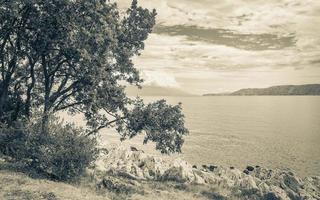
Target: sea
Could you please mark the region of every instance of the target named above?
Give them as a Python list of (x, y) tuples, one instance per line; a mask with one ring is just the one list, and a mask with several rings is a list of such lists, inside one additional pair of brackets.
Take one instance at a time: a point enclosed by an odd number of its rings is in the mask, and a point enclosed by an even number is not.
[[(243, 169), (248, 165), (255, 166), (260, 166), (272, 169), (289, 169), (303, 177), (310, 176), (320, 175), (320, 96), (203, 96), (173, 97), (153, 96), (151, 97), (143, 97), (147, 103), (160, 99), (166, 99), (169, 103), (175, 104), (181, 101), (186, 122), (186, 126), (190, 132), (185, 138), (185, 142), (183, 146), (181, 154), (170, 155), (171, 158), (179, 157), (186, 160), (194, 165), (210, 164)], [(101, 135), (100, 139), (104, 145), (116, 145), (120, 144), (118, 135), (113, 129), (106, 129), (101, 131)], [(154, 144), (142, 145), (142, 140), (143, 136), (139, 136), (129, 141), (125, 141), (123, 145), (133, 145), (151, 153), (158, 154), (154, 149)]]

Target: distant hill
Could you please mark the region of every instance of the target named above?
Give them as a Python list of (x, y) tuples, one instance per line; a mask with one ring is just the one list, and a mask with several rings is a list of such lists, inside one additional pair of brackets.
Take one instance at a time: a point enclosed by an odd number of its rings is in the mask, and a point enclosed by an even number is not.
[(195, 96), (193, 95), (178, 89), (174, 88), (170, 88), (154, 86), (143, 86), (142, 89), (138, 89), (137, 87), (132, 86), (128, 86), (126, 89), (126, 91), (127, 95), (132, 96)]
[(320, 95), (320, 84), (307, 84), (305, 85), (288, 85), (274, 86), (266, 88), (253, 88), (241, 89), (237, 91), (230, 93), (210, 94), (206, 94), (203, 96), (269, 96), (294, 95)]

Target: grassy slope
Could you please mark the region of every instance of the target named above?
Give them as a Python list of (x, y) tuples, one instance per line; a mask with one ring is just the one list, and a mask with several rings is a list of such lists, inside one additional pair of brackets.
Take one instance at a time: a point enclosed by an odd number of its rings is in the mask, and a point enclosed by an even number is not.
[(214, 199), (212, 198), (215, 194), (214, 192), (203, 188), (198, 188), (199, 186), (185, 188), (174, 184), (155, 182), (139, 183), (141, 190), (142, 191), (129, 194), (123, 194), (111, 193), (107, 191), (103, 193), (94, 191), (91, 187), (81, 186), (75, 186), (64, 183), (51, 181), (44, 179), (34, 179), (20, 172), (14, 172), (10, 170), (0, 170), (0, 199), (3, 200), (100, 200), (104, 199), (119, 200), (129, 199), (134, 200), (145, 200), (150, 199), (165, 200), (186, 199), (191, 200), (195, 199), (199, 200)]
[[(126, 193), (126, 192), (117, 193), (109, 191), (106, 189), (102, 189), (98, 191), (95, 190), (95, 184), (87, 177), (83, 177), (79, 184), (69, 184), (60, 182), (56, 182), (40, 178), (33, 178), (24, 173), (17, 171), (21, 171), (16, 166), (9, 164), (0, 158), (0, 199), (3, 200), (100, 200), (104, 199), (119, 200), (129, 199), (134, 200), (143, 200), (152, 199), (163, 200), (186, 199), (190, 200), (197, 199), (201, 200), (212, 199), (220, 199), (211, 197), (216, 197), (214, 191), (208, 188), (200, 186), (187, 186), (175, 183), (165, 182), (141, 181), (136, 181), (133, 192)], [(132, 182), (125, 178), (115, 178), (124, 183)]]
[(77, 200), (81, 199), (86, 200), (98, 200), (107, 199), (100, 196), (98, 196), (95, 192), (88, 188), (76, 187), (68, 184), (56, 182), (51, 181), (43, 179), (33, 179), (22, 173), (5, 170), (0, 170), (0, 199), (5, 200), (38, 200), (42, 199), (53, 200), (63, 199), (68, 200)]

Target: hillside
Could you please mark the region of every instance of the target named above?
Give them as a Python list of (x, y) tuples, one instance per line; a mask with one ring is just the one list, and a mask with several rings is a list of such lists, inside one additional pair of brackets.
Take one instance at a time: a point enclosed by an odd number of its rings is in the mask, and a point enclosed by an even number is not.
[(4, 170), (0, 169), (0, 199), (3, 200), (80, 200), (78, 199), (87, 200), (106, 200), (110, 198), (100, 195), (96, 194), (95, 190), (90, 188), (81, 186), (82, 187), (74, 186), (69, 184), (42, 179), (34, 179), (24, 174), (19, 172), (15, 172), (11, 170)]
[(126, 89), (126, 94), (129, 96), (193, 96), (193, 95), (183, 91), (176, 88), (170, 88), (154, 86), (143, 86), (142, 89), (138, 89), (137, 87), (129, 86)]
[(307, 84), (305, 85), (288, 85), (274, 86), (266, 88), (251, 88), (241, 89), (237, 91), (231, 93), (217, 94), (206, 94), (203, 96), (266, 96), (271, 95), (269, 96), (275, 95), (273, 96), (294, 95), (320, 95), (320, 84)]
[(290, 170), (268, 169), (258, 166), (248, 166), (243, 171), (232, 167), (229, 168), (211, 164), (205, 165), (201, 164), (193, 165), (179, 158), (171, 160), (167, 160), (147, 153), (134, 147), (119, 146), (105, 151), (99, 157), (94, 168), (87, 169), (87, 173), (83, 177), (79, 177), (80, 182), (67, 184), (68, 183), (56, 182), (39, 178), (32, 178), (13, 169), (11, 165), (4, 160), (0, 158), (0, 200), (24, 200), (28, 199), (37, 200), (62, 200), (90, 199), (94, 200), (103, 199), (122, 200), (126, 199), (137, 200), (157, 199), (160, 200), (179, 199), (198, 200), (209, 200), (213, 199), (222, 200), (245, 200), (249, 199), (256, 200), (262, 200), (272, 199), (276, 200), (301, 199), (311, 200), (320, 198), (320, 177), (308, 177), (302, 178), (298, 176)]

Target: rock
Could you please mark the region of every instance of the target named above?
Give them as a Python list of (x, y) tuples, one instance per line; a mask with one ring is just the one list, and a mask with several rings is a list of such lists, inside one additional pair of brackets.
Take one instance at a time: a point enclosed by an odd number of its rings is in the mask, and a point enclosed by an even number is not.
[(144, 152), (130, 148), (124, 147), (119, 147), (117, 148), (111, 149), (108, 155), (99, 158), (96, 162), (96, 168), (101, 171), (105, 171), (106, 172), (110, 170), (117, 174), (121, 174), (129, 177), (137, 179), (150, 180), (155, 180), (161, 176), (168, 167), (167, 163), (162, 160), (161, 158), (157, 158), (153, 156), (145, 154)]
[(137, 151), (139, 150), (135, 147), (131, 146), (130, 149), (132, 151)]
[(287, 173), (283, 174), (282, 179), (283, 184), (290, 189), (297, 193), (297, 191), (298, 193), (301, 187), (301, 180), (300, 180), (296, 177), (290, 174), (285, 174)]
[(99, 148), (99, 152), (100, 156), (103, 156), (108, 154), (109, 152), (107, 148)]
[(172, 181), (181, 182), (185, 182), (187, 181), (187, 177), (185, 177), (184, 173), (183, 175), (183, 171), (182, 167), (173, 167), (169, 169), (165, 171), (165, 172), (162, 176), (161, 180), (166, 181)]
[(133, 192), (135, 190), (133, 186), (135, 184), (127, 184), (123, 182), (122, 182), (118, 179), (115, 178), (111, 176), (107, 176), (102, 179), (101, 183), (98, 184), (99, 189), (105, 188), (106, 189), (112, 192), (119, 193), (129, 194)]
[(254, 167), (250, 166), (247, 166), (246, 169), (251, 172), (252, 171), (254, 170)]
[(208, 167), (209, 171), (213, 172), (217, 167), (218, 166), (211, 165)]
[[(149, 155), (140, 150), (133, 149), (130, 147), (119, 147), (110, 150), (108, 154), (101, 157), (97, 160), (95, 172), (100, 171), (100, 175), (107, 174), (107, 176), (100, 178), (100, 187), (105, 188), (111, 191), (119, 192), (125, 190), (132, 191), (134, 186), (130, 181), (150, 180), (161, 181), (174, 181), (180, 184), (190, 184), (188, 183), (207, 185), (213, 188), (217, 188), (224, 196), (233, 197), (245, 196), (248, 199), (268, 199), (272, 200), (301, 199), (309, 200), (314, 199), (320, 199), (320, 177), (310, 177), (303, 180), (288, 170), (272, 170), (261, 167), (257, 167), (248, 166), (243, 172), (233, 167), (228, 168), (212, 165), (202, 165), (202, 169), (198, 169), (197, 165), (191, 165), (187, 162), (181, 159), (169, 160), (165, 160), (160, 157)], [(121, 178), (126, 180), (124, 183)]]
[(266, 194), (267, 193), (270, 191), (270, 187), (264, 182), (263, 182), (259, 184), (258, 187), (261, 192), (262, 193)]
[(303, 180), (303, 188), (304, 188), (303, 192), (301, 192), (305, 197), (306, 195), (306, 199), (312, 199), (312, 198), (316, 199), (320, 199), (320, 176), (315, 176), (317, 177), (308, 177)]
[(169, 181), (184, 182), (192, 182), (195, 180), (195, 176), (193, 172), (193, 169), (190, 164), (187, 163), (187, 162), (180, 159), (176, 159), (175, 161), (174, 159), (172, 166), (170, 166), (170, 168), (166, 170), (162, 176), (161, 180)]
[(240, 181), (240, 186), (241, 188), (245, 188), (247, 190), (253, 190), (257, 191), (260, 189), (257, 186), (255, 181), (253, 177), (252, 176), (248, 176), (244, 178)]
[(276, 186), (271, 186), (270, 191), (266, 194), (265, 194), (263, 199), (268, 200), (290, 200), (290, 199), (287, 195), (285, 191), (284, 191), (280, 188)]
[(194, 179), (193, 183), (194, 183), (198, 184), (203, 185), (207, 183), (204, 178), (199, 175), (195, 173), (194, 175)]

